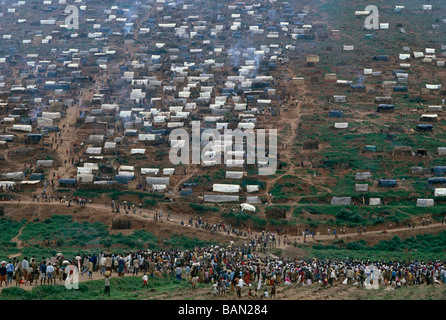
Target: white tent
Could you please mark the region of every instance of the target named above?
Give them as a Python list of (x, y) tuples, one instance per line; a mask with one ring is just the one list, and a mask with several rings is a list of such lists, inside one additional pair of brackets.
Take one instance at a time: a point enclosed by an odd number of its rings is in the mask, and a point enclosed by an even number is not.
[(258, 196), (254, 196), (252, 197), (246, 197), (247, 204), (248, 203), (254, 203), (258, 204), (262, 203), (260, 197)]
[(364, 180), (371, 179), (371, 173), (369, 172), (357, 172), (355, 178), (357, 180)]
[(356, 184), (355, 187), (355, 191), (360, 192), (364, 192), (368, 191), (368, 189), (369, 185), (367, 184)]
[(331, 205), (350, 205), (351, 203), (351, 197), (332, 197)]
[(429, 207), (434, 206), (434, 200), (432, 199), (417, 199), (417, 204), (416, 202), (417, 207)]
[(77, 170), (77, 174), (78, 176), (82, 174), (92, 174), (92, 170), (93, 172), (92, 168), (88, 168), (78, 167)]
[(103, 142), (104, 138), (104, 135), (90, 135), (89, 140), (92, 142), (100, 143)]
[(156, 139), (156, 135), (154, 134), (139, 134), (138, 139), (140, 141), (154, 141)]
[(93, 174), (78, 174), (77, 177), (77, 181), (80, 183), (89, 183), (93, 182), (94, 176)]
[(32, 126), (30, 125), (20, 125), (16, 124), (18, 125), (13, 125), (13, 128), (11, 128), (15, 131), (19, 131), (32, 132)]
[(438, 147), (437, 149), (437, 153), (440, 155), (445, 155), (446, 153), (446, 147)]
[(240, 192), (240, 187), (239, 185), (225, 184), (213, 184), (213, 192), (233, 193), (237, 193)]
[(132, 155), (135, 154), (145, 154), (146, 149), (131, 149), (131, 153)]
[(96, 163), (84, 163), (84, 168), (92, 168), (92, 170), (99, 170), (99, 165)]
[(435, 197), (446, 197), (446, 188), (435, 188)]
[(14, 187), (16, 183), (13, 181), (0, 181), (0, 187), (7, 188), (12, 187), (10, 186)]
[(153, 174), (155, 175), (159, 173), (159, 169), (155, 168), (141, 168), (141, 174)]
[(60, 119), (61, 117), (61, 113), (59, 112), (42, 112), (42, 118), (55, 119)]
[(101, 154), (102, 150), (102, 148), (101, 147), (97, 148), (95, 148), (89, 147), (91, 148), (87, 148), (86, 153), (89, 154), (97, 154), (95, 155)]
[(255, 124), (251, 122), (245, 123), (239, 122), (237, 127), (240, 129), (253, 129), (255, 128)]
[(170, 183), (170, 178), (166, 177), (147, 177), (146, 180), (148, 185), (152, 185), (157, 184), (167, 185), (167, 187)]
[(243, 203), (240, 205), (241, 211), (246, 211), (255, 212), (256, 210), (255, 206), (252, 205), (247, 203)]
[(348, 128), (348, 123), (336, 123), (335, 122), (334, 127), (338, 129), (343, 129)]
[(259, 190), (259, 186), (257, 185), (247, 185), (246, 188), (248, 193), (254, 192), (258, 192)]
[(242, 171), (227, 171), (226, 174), (226, 178), (229, 179), (242, 179), (244, 175), (244, 172)]
[(48, 118), (43, 118), (39, 117), (38, 119), (37, 117), (37, 125), (40, 126), (52, 126), (53, 124), (53, 120)]
[(121, 165), (119, 169), (119, 171), (123, 171), (134, 172), (135, 169), (134, 166), (129, 166)]
[(379, 198), (370, 198), (370, 203), (369, 201), (370, 206), (380, 206), (381, 204), (381, 199)]
[(23, 172), (19, 171), (17, 172), (11, 172), (3, 173), (3, 179), (7, 180), (20, 181), (25, 179), (25, 174)]
[(169, 175), (169, 176), (173, 174), (174, 174), (175, 170), (175, 168), (164, 168), (163, 171), (163, 175)]
[(116, 142), (105, 142), (104, 147), (104, 149), (114, 149), (116, 146)]
[(204, 202), (218, 202), (216, 203), (225, 202), (239, 202), (239, 196), (223, 195), (204, 195), (203, 200), (204, 198)]
[(36, 168), (39, 168), (40, 166), (45, 167), (52, 167), (53, 165), (54, 160), (37, 160), (36, 163)]
[(116, 104), (103, 104), (102, 103), (101, 108), (104, 112), (112, 113), (120, 111), (119, 110), (119, 106)]

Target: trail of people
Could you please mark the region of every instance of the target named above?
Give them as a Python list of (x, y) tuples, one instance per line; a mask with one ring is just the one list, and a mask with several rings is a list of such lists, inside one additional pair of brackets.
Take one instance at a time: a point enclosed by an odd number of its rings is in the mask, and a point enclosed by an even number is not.
[[(333, 241), (337, 239), (349, 239), (353, 240), (357, 238), (363, 239), (370, 235), (381, 235), (384, 237), (388, 235), (396, 235), (416, 230), (424, 230), (427, 232), (434, 229), (446, 229), (446, 224), (443, 222), (419, 224), (408, 227), (398, 227), (382, 228), (375, 230), (370, 230), (358, 232), (343, 232), (341, 227), (336, 233), (336, 228), (328, 232), (331, 234), (315, 234), (314, 237), (310, 234), (305, 232), (293, 235), (284, 233), (270, 232), (260, 232), (245, 228), (242, 229), (226, 225), (224, 230), (218, 227), (219, 223), (209, 222), (211, 229), (205, 229), (204, 226), (208, 222), (201, 218), (199, 224), (198, 221), (189, 222), (184, 215), (180, 215), (176, 213), (169, 213), (169, 217), (165, 216), (156, 222), (159, 223), (171, 224), (178, 227), (193, 228), (201, 232), (206, 232), (210, 234), (217, 233), (223, 236), (227, 236), (228, 241), (235, 237), (241, 241), (247, 241), (260, 238), (266, 234), (274, 236), (274, 243), (280, 243), (279, 238), (283, 246), (288, 245), (308, 243), (319, 241)], [(115, 217), (122, 216), (134, 217), (148, 221), (153, 221), (155, 216), (159, 210), (146, 210), (145, 208), (140, 216), (138, 209), (134, 215), (129, 209), (129, 214), (123, 213), (113, 213), (109, 204), (94, 204), (86, 204), (87, 207), (106, 213), (111, 219)], [(45, 202), (37, 202), (29, 200), (21, 200), (21, 204), (29, 204), (47, 206), (54, 206), (67, 207), (67, 203), (59, 201)], [(71, 208), (76, 208), (80, 205), (73, 202)], [(239, 231), (234, 233), (234, 228)]]

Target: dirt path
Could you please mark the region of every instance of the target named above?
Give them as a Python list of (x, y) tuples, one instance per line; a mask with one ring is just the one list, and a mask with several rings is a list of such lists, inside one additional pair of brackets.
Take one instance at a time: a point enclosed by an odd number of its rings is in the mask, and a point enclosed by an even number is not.
[[(95, 210), (101, 211), (108, 214), (111, 219), (118, 217), (123, 217), (127, 216), (132, 217), (138, 217), (139, 219), (143, 219), (147, 221), (153, 221), (153, 215), (160, 209), (154, 210), (150, 210), (144, 209), (141, 216), (138, 212), (135, 214), (130, 213), (128, 214), (123, 213), (125, 209), (121, 209), (121, 213), (112, 213), (110, 205), (98, 204), (89, 204), (85, 207), (92, 208)], [(199, 229), (189, 225), (185, 221), (183, 226), (180, 222), (185, 220), (184, 216), (171, 213), (170, 216), (170, 220), (167, 220), (167, 216), (163, 216), (163, 221), (158, 223), (171, 224), (177, 226), (177, 227), (190, 228), (201, 231), (207, 231), (211, 235), (210, 230)], [(53, 202), (34, 202), (30, 200), (22, 199), (19, 203), (24, 205), (28, 204), (37, 205), (52, 206), (67, 207), (67, 204), (62, 203), (57, 201)], [(228, 238), (228, 242), (236, 236), (232, 234), (227, 234), (227, 232), (217, 231), (217, 234), (224, 236)], [(238, 236), (237, 238), (241, 240), (249, 240), (249, 237)], [(74, 203), (70, 208), (76, 209), (81, 207), (79, 205)], [(19, 234), (17, 237), (21, 235)]]
[[(299, 180), (307, 182), (310, 186), (315, 185), (313, 179), (306, 176), (304, 172), (301, 173), (296, 169), (301, 168), (299, 159), (296, 159), (297, 155), (295, 151), (292, 150), (294, 143), (297, 139), (297, 131), (303, 114), (302, 107), (306, 104), (311, 103), (306, 96), (308, 89), (306, 84), (299, 86), (297, 94), (293, 91), (290, 92), (290, 96), (295, 96), (296, 100), (288, 100), (283, 107), (283, 109), (288, 109), (288, 111), (281, 111), (281, 121), (285, 124), (283, 128), (287, 128), (287, 134), (283, 142), (283, 145), (286, 151), (279, 152), (281, 156), (281, 161), (288, 163), (283, 174), (281, 174), (274, 178), (268, 179), (266, 182), (267, 198), (271, 204), (271, 197), (269, 192), (276, 182), (287, 175), (297, 176)], [(292, 70), (286, 67), (283, 71), (289, 79), (293, 79), (296, 76)], [(332, 190), (322, 185), (318, 184), (319, 185), (316, 186), (331, 194)]]
[(23, 247), (23, 243), (19, 238), (21, 235), (24, 228), (26, 227), (27, 223), (19, 230), (19, 232), (15, 237), (10, 240), (11, 242), (16, 243), (16, 245), (17, 249), (21, 249)]
[[(410, 227), (395, 228), (389, 229), (385, 228), (378, 230), (371, 230), (360, 234), (356, 232), (338, 233), (337, 235), (337, 239), (350, 239), (360, 238), (362, 239), (368, 235), (395, 235), (414, 230), (428, 230), (436, 228), (442, 228), (446, 230), (446, 224), (438, 223), (431, 223), (428, 225), (419, 225), (414, 228)], [(111, 208), (102, 204), (92, 204), (86, 206), (89, 208), (93, 208), (96, 210), (108, 213), (111, 219), (118, 216), (122, 216), (137, 217), (149, 221), (153, 221), (154, 211), (143, 210), (143, 216), (131, 214), (126, 215), (125, 213), (116, 214), (111, 212)], [(186, 224), (181, 225), (181, 221), (184, 221), (184, 217), (171, 212), (170, 221), (164, 218), (162, 223), (171, 224), (179, 227), (196, 229), (196, 230), (205, 231)], [(332, 234), (321, 234), (315, 235), (315, 239), (308, 235), (305, 239), (307, 243), (317, 241), (331, 241), (336, 240), (336, 237)], [(38, 203), (26, 200), (21, 202), (21, 204), (36, 204), (48, 206), (54, 206), (67, 207), (67, 205), (59, 202), (40, 202)], [(252, 235), (242, 236), (236, 237), (241, 241), (248, 241), (260, 236), (262, 232), (253, 232)], [(303, 238), (301, 234), (299, 235), (287, 235), (292, 244), (296, 238), (297, 243), (303, 244)], [(228, 241), (234, 238), (234, 235), (221, 231), (217, 234), (227, 237)], [(76, 208), (80, 206), (73, 203), (72, 208)], [(15, 238), (17, 241), (23, 227)], [(279, 248), (286, 247), (282, 241), (282, 246)], [(280, 236), (281, 240), (284, 238)], [(210, 231), (207, 232), (211, 235)]]

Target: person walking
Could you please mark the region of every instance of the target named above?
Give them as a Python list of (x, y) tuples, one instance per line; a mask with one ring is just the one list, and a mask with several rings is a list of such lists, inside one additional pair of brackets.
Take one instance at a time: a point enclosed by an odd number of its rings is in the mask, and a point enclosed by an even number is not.
[(177, 268), (175, 270), (176, 277), (178, 281), (181, 281), (182, 275), (182, 270), (180, 266), (177, 266)]
[(140, 261), (136, 256), (133, 260), (133, 275), (138, 275), (138, 271), (140, 266)]
[(104, 282), (105, 283), (104, 292), (103, 296), (107, 294), (109, 298), (110, 296), (110, 277), (111, 273), (112, 272), (108, 271), (105, 273), (105, 277)]
[(7, 272), (6, 263), (7, 262), (3, 261), (0, 268), (0, 287), (2, 287), (2, 283), (5, 282), (6, 287), (7, 285)]
[(10, 260), (9, 262), (6, 266), (7, 272), (7, 285), (10, 284), (12, 285), (12, 282), (14, 274), (14, 265), (13, 265)]
[(145, 272), (142, 278), (143, 282), (143, 288), (148, 288), (148, 277), (146, 273)]
[(89, 279), (93, 279), (92, 273), (93, 275), (94, 265), (92, 259), (90, 258), (88, 263), (87, 272)]
[(51, 263), (49, 263), (46, 269), (46, 278), (48, 282), (48, 284), (52, 284), (54, 278), (54, 283), (55, 285), (55, 280), (53, 274), (54, 276), (54, 268)]

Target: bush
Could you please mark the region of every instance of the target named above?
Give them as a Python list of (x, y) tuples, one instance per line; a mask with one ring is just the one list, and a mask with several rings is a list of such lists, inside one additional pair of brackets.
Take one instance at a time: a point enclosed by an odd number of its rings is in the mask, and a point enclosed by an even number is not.
[(212, 212), (219, 212), (220, 209), (217, 207), (202, 205), (201, 204), (189, 203), (189, 206), (193, 209), (199, 213), (203, 213), (211, 211)]
[(265, 212), (266, 210), (266, 215), (267, 219), (285, 219), (286, 217), (286, 213), (289, 208), (290, 207), (284, 206), (268, 206), (270, 207), (266, 207)]
[(117, 218), (119, 219), (114, 219), (112, 222), (112, 230), (116, 230), (129, 229), (131, 228), (131, 222), (129, 219), (123, 218)]
[(336, 214), (336, 219), (338, 219), (346, 222), (355, 223), (363, 223), (364, 221), (363, 217), (358, 213), (355, 213), (347, 209), (343, 208)]

